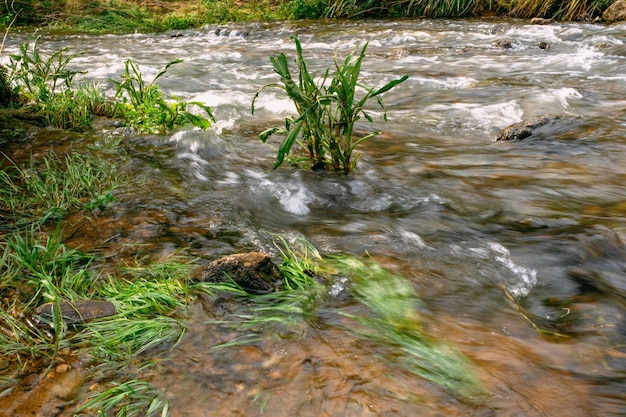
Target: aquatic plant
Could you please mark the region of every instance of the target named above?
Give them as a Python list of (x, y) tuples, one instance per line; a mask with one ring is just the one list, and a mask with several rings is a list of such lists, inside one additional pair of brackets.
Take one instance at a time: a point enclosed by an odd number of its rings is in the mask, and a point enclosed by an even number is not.
[[(328, 164), (337, 172), (348, 173), (354, 169), (358, 156), (355, 150), (358, 145), (368, 139), (377, 136), (381, 132), (373, 132), (361, 137), (355, 136), (354, 130), (356, 122), (363, 117), (372, 123), (373, 119), (364, 108), (371, 99), (376, 98), (378, 105), (384, 110), (384, 120), (387, 120), (386, 111), (381, 95), (406, 80), (408, 75), (394, 80), (379, 88), (369, 87), (359, 82), (361, 67), (366, 52), (367, 44), (363, 46), (359, 54), (355, 56), (356, 50), (348, 55), (341, 63), (335, 59), (335, 71), (331, 76), (328, 68), (318, 83), (308, 71), (301, 44), (297, 36), (293, 36), (296, 46), (297, 55), (296, 62), (299, 72), (297, 82), (293, 79), (285, 54), (269, 57), (274, 69), (281, 79), (281, 84), (275, 83), (267, 84), (258, 90), (252, 101), (252, 113), (254, 113), (254, 102), (265, 88), (278, 88), (283, 90), (294, 103), (299, 115), (295, 118), (286, 118), (285, 127), (275, 127), (262, 132), (259, 136), (264, 143), (272, 135), (277, 133), (285, 136), (278, 150), (276, 168), (281, 165), (295, 143), (299, 142), (306, 151), (314, 169), (324, 168)], [(365, 90), (365, 94), (360, 98), (356, 97), (358, 88)], [(331, 82), (326, 85), (327, 79)]]
[(19, 45), (19, 54), (10, 54), (9, 69), (9, 82), (16, 85), (18, 94), (24, 96), (26, 101), (33, 101), (37, 104), (47, 102), (58, 92), (57, 87), (69, 88), (74, 77), (81, 72), (68, 69), (68, 65), (72, 59), (79, 55), (68, 53), (69, 48), (64, 48), (49, 55), (43, 53), (40, 49), (41, 36), (37, 36), (33, 44), (25, 43)]
[[(148, 83), (143, 80), (143, 76), (138, 66), (129, 58), (125, 63), (125, 70), (121, 77), (121, 81), (112, 80), (116, 85), (116, 112), (126, 119), (131, 126), (142, 132), (159, 133), (185, 123), (190, 123), (202, 129), (207, 129), (214, 120), (211, 108), (199, 102), (187, 102), (174, 98), (168, 102), (156, 83), (159, 78), (166, 74), (170, 67), (183, 61), (179, 59), (171, 61)], [(196, 106), (205, 112), (208, 119), (203, 116), (194, 114), (187, 110), (190, 105)]]
[(372, 260), (365, 260), (344, 256), (329, 257), (327, 263), (341, 273), (350, 278), (348, 292), (371, 310), (371, 315), (360, 316), (339, 312), (359, 324), (348, 328), (349, 331), (367, 340), (375, 340), (387, 349), (385, 356), (389, 361), (448, 390), (461, 399), (474, 402), (480, 401), (487, 393), (481, 384), (468, 359), (451, 345), (426, 335), (422, 327), (418, 311), (420, 301), (416, 292), (406, 279), (383, 268)]
[(67, 69), (70, 62), (82, 53), (73, 54), (68, 52), (70, 48), (64, 48), (49, 55), (42, 52), (40, 46), (40, 37), (36, 37), (32, 47), (29, 43), (19, 44), (19, 54), (12, 54), (6, 72), (6, 83), (11, 93), (11, 102), (18, 103), (23, 110), (41, 114), (41, 121), (46, 125), (66, 129), (77, 129), (81, 130), (90, 129), (92, 115), (113, 116), (113, 106), (107, 100), (99, 85), (94, 83), (84, 83), (75, 88), (73, 81), (76, 75), (83, 72)]
[(158, 415), (164, 417), (169, 415), (169, 404), (163, 393), (159, 390), (153, 387), (149, 382), (136, 379), (131, 379), (121, 383), (117, 382), (111, 383), (111, 386), (101, 392), (96, 392), (89, 395), (84, 403), (77, 410), (77, 415), (81, 416), (83, 411), (96, 411), (101, 415), (109, 415), (112, 411), (116, 417), (132, 417), (136, 416), (147, 417)]

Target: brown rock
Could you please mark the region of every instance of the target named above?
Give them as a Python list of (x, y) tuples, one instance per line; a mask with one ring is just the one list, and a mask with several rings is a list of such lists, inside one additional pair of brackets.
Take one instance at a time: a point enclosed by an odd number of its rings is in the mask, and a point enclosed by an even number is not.
[(500, 48), (509, 49), (513, 47), (513, 45), (510, 39), (499, 39), (493, 42), (493, 46), (500, 47)]
[(192, 281), (215, 282), (234, 282), (248, 292), (255, 294), (264, 294), (273, 292), (282, 279), (282, 275), (279, 269), (271, 260), (270, 255), (260, 252), (250, 252), (245, 253), (229, 255), (212, 262), (208, 265), (201, 268), (194, 272), (191, 277)]
[(554, 21), (554, 19), (550, 19), (535, 17), (530, 20), (530, 24), (535, 25), (545, 25), (552, 24)]
[(549, 137), (556, 135), (560, 132), (571, 128), (571, 123), (577, 119), (572, 116), (547, 115), (543, 116), (537, 116), (511, 125), (500, 131), (495, 141), (519, 141), (527, 138), (531, 136), (542, 137)]
[(602, 16), (603, 20), (607, 22), (613, 22), (622, 21), (626, 20), (626, 0), (617, 0), (610, 6), (605, 10)]

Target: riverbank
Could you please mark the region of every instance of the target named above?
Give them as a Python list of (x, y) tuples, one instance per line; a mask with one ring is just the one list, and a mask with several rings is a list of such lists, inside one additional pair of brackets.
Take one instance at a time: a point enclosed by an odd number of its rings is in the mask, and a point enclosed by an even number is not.
[(477, 0), (438, 2), (430, 0), (412, 1), (399, 0), (358, 2), (353, 0), (220, 0), (216, 1), (198, 0), (187, 1), (175, 0), (106, 0), (100, 1), (68, 0), (53, 2), (42, 2), (31, 0), (14, 0), (0, 5), (0, 27), (27, 26), (98, 32), (156, 32), (187, 29), (209, 24), (248, 21), (265, 21), (331, 18), (404, 17), (448, 18), (487, 17), (496, 16), (514, 18), (541, 18), (568, 21), (582, 21), (603, 20), (603, 13), (613, 4), (622, 0), (601, 0), (567, 1), (546, 3), (540, 1), (516, 2)]

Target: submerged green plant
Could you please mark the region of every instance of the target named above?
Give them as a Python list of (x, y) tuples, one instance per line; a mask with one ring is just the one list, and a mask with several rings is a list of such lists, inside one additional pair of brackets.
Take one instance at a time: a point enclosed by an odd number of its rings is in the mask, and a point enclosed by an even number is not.
[[(116, 85), (116, 113), (125, 118), (131, 126), (142, 132), (160, 133), (186, 123), (190, 123), (202, 129), (207, 129), (214, 120), (211, 108), (200, 102), (187, 102), (175, 99), (167, 101), (156, 83), (158, 79), (165, 75), (171, 66), (183, 61), (178, 59), (171, 61), (147, 84), (144, 80), (139, 67), (130, 59), (125, 62), (125, 71), (121, 77), (121, 81), (112, 80)], [(188, 106), (196, 106), (205, 112), (208, 118), (188, 112)]]
[[(362, 117), (373, 123), (373, 119), (365, 110), (365, 106), (371, 99), (376, 98), (378, 105), (384, 110), (384, 120), (387, 120), (386, 111), (381, 95), (406, 80), (408, 75), (394, 80), (379, 88), (369, 87), (359, 82), (362, 62), (365, 56), (367, 44), (365, 44), (358, 55), (350, 53), (341, 63), (335, 59), (335, 71), (331, 76), (329, 68), (318, 82), (308, 71), (300, 41), (294, 36), (297, 54), (296, 63), (299, 71), (297, 81), (293, 78), (285, 55), (281, 54), (277, 57), (270, 57), (274, 70), (281, 78), (281, 83), (271, 83), (258, 90), (252, 102), (252, 113), (254, 113), (254, 104), (261, 91), (269, 87), (282, 89), (294, 103), (299, 117), (286, 119), (285, 127), (271, 128), (258, 135), (264, 143), (274, 133), (286, 135), (278, 150), (276, 168), (282, 164), (285, 158), (292, 150), (293, 145), (298, 141), (306, 151), (314, 169), (323, 168), (328, 164), (337, 172), (348, 173), (354, 169), (358, 156), (355, 151), (356, 147), (365, 140), (377, 136), (381, 132), (373, 132), (361, 137), (355, 135), (354, 129), (357, 121)], [(358, 98), (356, 93), (360, 88), (366, 92), (362, 97)]]
[(476, 402), (481, 400), (487, 393), (478, 379), (467, 358), (452, 346), (427, 336), (422, 328), (417, 308), (421, 302), (414, 289), (404, 277), (391, 273), (372, 261), (364, 261), (351, 257), (335, 257), (327, 260), (338, 271), (350, 278), (349, 293), (371, 310), (372, 316), (358, 316), (341, 313), (357, 321), (362, 327), (355, 326), (349, 329), (363, 338), (376, 341), (388, 348), (386, 355), (390, 362), (398, 364), (407, 370), (445, 388), (462, 399)]
[[(290, 246), (282, 239), (278, 247), (284, 260), (280, 268), (285, 281), (283, 290), (263, 295), (243, 294), (249, 301), (243, 311), (233, 314), (230, 320), (220, 320), (213, 323), (225, 324), (246, 333), (214, 348), (220, 349), (264, 340), (268, 332), (285, 337), (300, 336), (319, 320), (318, 310), (323, 309), (325, 315), (336, 314), (349, 318), (351, 322), (346, 327), (347, 331), (357, 337), (376, 342), (383, 355), (389, 362), (444, 388), (464, 401), (479, 402), (486, 394), (468, 359), (451, 345), (428, 336), (423, 329), (418, 311), (421, 301), (413, 288), (405, 278), (387, 270), (372, 260), (363, 260), (347, 255), (322, 257), (309, 242), (298, 242)], [(370, 311), (363, 314), (348, 313), (341, 309), (331, 308), (326, 305), (331, 290), (327, 284), (344, 284), (348, 294)], [(240, 289), (233, 285), (220, 284), (220, 291), (242, 296)]]
[(106, 416), (113, 412), (116, 417), (132, 417), (136, 416), (147, 417), (158, 415), (165, 417), (169, 415), (169, 404), (161, 391), (155, 388), (148, 382), (135, 379), (131, 379), (122, 383), (113, 383), (111, 387), (101, 392), (94, 393), (88, 397), (86, 402), (77, 410), (79, 416), (84, 411), (97, 411), (99, 415)]

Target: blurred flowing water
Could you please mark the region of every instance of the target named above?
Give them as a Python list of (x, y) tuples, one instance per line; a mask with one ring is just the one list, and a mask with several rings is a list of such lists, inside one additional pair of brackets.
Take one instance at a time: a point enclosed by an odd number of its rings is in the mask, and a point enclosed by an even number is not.
[[(43, 35), (42, 48), (53, 51), (65, 47), (86, 52), (72, 63), (113, 92), (112, 78), (119, 78), (126, 58), (136, 60), (148, 81), (170, 60), (182, 58), (159, 83), (167, 94), (212, 105), (218, 122), (208, 131), (180, 130), (168, 136), (129, 136), (119, 144), (132, 160), (130, 174), (153, 182), (143, 193), (120, 194), (111, 220), (91, 231), (84, 224), (73, 232), (76, 241), (108, 238), (105, 251), (112, 257), (121, 253), (158, 258), (182, 249), (207, 261), (226, 254), (251, 250), (274, 251), (273, 235), (308, 238), (323, 253), (341, 252), (372, 257), (386, 267), (407, 277), (424, 301), (422, 315), (427, 332), (452, 344), (471, 359), (491, 397), (483, 404), (467, 404), (379, 357), (376, 344), (353, 339), (334, 318), (320, 317), (319, 327), (303, 329), (301, 337), (273, 338), (244, 347), (213, 352), (208, 349), (233, 335), (208, 324), (201, 308), (189, 319), (186, 339), (150, 378), (169, 395), (172, 416), (270, 415), (275, 416), (615, 416), (626, 414), (626, 189), (626, 26), (572, 23), (532, 26), (521, 21), (425, 20), (369, 20), (234, 25), (228, 37), (216, 34), (217, 27), (157, 35)], [(362, 73), (365, 84), (380, 85), (406, 74), (410, 79), (384, 96), (390, 121), (383, 124), (380, 110), (372, 106), (375, 124), (358, 124), (361, 133), (377, 129), (385, 133), (361, 145), (357, 170), (346, 177), (285, 167), (272, 171), (278, 139), (262, 145), (257, 133), (282, 123), (294, 108), (279, 90), (266, 90), (260, 96), (254, 116), (249, 108), (257, 88), (277, 80), (268, 57), (283, 52), (292, 60), (296, 53), (291, 35), (300, 36), (310, 70), (320, 73), (358, 45), (370, 42)], [(567, 124), (519, 142), (494, 142), (497, 132), (514, 122), (545, 114), (575, 116)], [(6, 46), (9, 53), (28, 37), (17, 34)], [(336, 298), (336, 308), (348, 308), (351, 300)], [(510, 40), (512, 48), (495, 46), (498, 40)]]

